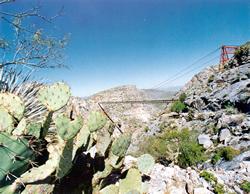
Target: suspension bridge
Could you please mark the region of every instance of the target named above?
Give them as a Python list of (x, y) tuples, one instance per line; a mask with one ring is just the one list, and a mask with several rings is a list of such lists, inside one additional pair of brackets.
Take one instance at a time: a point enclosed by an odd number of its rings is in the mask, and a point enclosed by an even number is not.
[[(196, 60), (191, 64), (182, 69), (172, 76), (165, 80), (155, 85), (148, 89), (151, 89), (158, 90), (165, 87), (171, 83), (181, 78), (186, 75), (190, 74), (199, 69), (204, 68), (211, 65), (216, 63), (219, 64), (219, 71), (223, 71), (225, 63), (229, 61), (232, 57), (234, 53), (234, 51), (239, 47), (237, 46), (228, 46), (224, 45), (220, 47), (199, 58)], [(106, 101), (98, 102), (98, 105), (100, 108), (109, 119), (112, 123), (114, 123), (117, 129), (121, 132), (122, 132), (120, 128), (113, 120), (109, 114), (105, 109), (104, 105), (119, 104), (159, 104), (163, 103), (167, 104), (172, 102), (176, 100), (177, 99), (145, 99), (143, 100), (134, 100), (112, 101)]]

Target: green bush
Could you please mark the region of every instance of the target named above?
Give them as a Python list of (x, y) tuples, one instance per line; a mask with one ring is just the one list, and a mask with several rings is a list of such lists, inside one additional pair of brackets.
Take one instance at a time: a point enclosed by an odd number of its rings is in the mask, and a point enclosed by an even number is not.
[(214, 188), (214, 193), (217, 194), (224, 194), (225, 192), (224, 187), (223, 185), (218, 183), (217, 179), (213, 174), (209, 172), (204, 170), (204, 172), (203, 170), (200, 174), (200, 177), (203, 177), (207, 182), (211, 183), (211, 184)]
[(228, 147), (218, 148), (220, 149), (216, 150), (215, 154), (212, 158), (212, 164), (216, 164), (220, 159), (225, 159), (223, 160), (229, 161), (233, 159), (234, 157), (240, 154), (240, 151), (233, 148), (229, 146)]
[(147, 138), (143, 142), (139, 147), (140, 153), (148, 153), (152, 155), (157, 160), (164, 158), (167, 161), (175, 163), (182, 167), (192, 166), (197, 164), (205, 160), (205, 156), (203, 148), (197, 143), (195, 133), (191, 132), (187, 129), (180, 130), (182, 131), (174, 130), (168, 130), (156, 136), (151, 137)]
[(246, 181), (244, 181), (240, 186), (241, 189), (247, 193), (249, 193), (250, 191), (250, 182)]
[(208, 182), (212, 183), (216, 183), (217, 182), (217, 178), (211, 173), (207, 171), (206, 172), (205, 170), (201, 172), (200, 175), (202, 177)]
[(216, 183), (215, 188), (214, 186), (214, 190), (215, 194), (225, 194), (224, 186), (222, 184)]
[(215, 76), (213, 75), (211, 75), (208, 79), (208, 83), (210, 83), (214, 81)]
[(202, 146), (201, 146), (194, 141), (185, 141), (180, 143), (180, 153), (178, 157), (178, 165), (184, 168), (195, 165), (201, 162), (205, 161), (205, 158)]
[(247, 62), (247, 59), (250, 54), (249, 50), (249, 46), (240, 46), (239, 48), (235, 50), (234, 55), (234, 57), (239, 65), (244, 64), (242, 63)]
[(186, 105), (182, 102), (178, 100), (179, 101), (176, 101), (172, 104), (170, 110), (172, 111), (170, 112), (175, 112), (179, 113), (184, 111), (185, 109), (186, 111)]
[(144, 129), (145, 133), (146, 132), (150, 131), (150, 129), (147, 125)]
[(185, 93), (182, 93), (179, 97), (179, 101), (182, 102), (184, 102), (186, 100), (187, 96)]

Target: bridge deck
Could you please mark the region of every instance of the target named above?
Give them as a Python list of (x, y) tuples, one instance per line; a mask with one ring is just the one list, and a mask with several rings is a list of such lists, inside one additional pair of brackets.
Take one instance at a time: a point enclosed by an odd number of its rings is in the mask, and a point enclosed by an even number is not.
[(98, 102), (101, 104), (139, 104), (137, 103), (142, 104), (148, 104), (163, 103), (169, 103), (177, 100), (175, 99), (161, 99), (159, 100), (133, 100), (129, 101), (131, 100), (121, 101), (108, 101)]

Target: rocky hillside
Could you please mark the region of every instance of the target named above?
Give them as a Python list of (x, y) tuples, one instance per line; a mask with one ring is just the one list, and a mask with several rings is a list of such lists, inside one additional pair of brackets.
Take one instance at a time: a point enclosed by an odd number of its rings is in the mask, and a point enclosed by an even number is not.
[(115, 101), (138, 101), (150, 99), (157, 99), (172, 98), (176, 92), (172, 91), (148, 90), (139, 89), (135, 86), (131, 85), (124, 85), (126, 86), (121, 86), (109, 89), (98, 93), (91, 96), (86, 99), (74, 99), (79, 103), (87, 110), (100, 109), (98, 105), (99, 102), (103, 102), (102, 105), (105, 110), (109, 115), (112, 119), (115, 122), (121, 126), (122, 131), (127, 131), (125, 132), (132, 131), (138, 133), (144, 129), (150, 122), (153, 117), (165, 108), (165, 105), (144, 104), (138, 103), (122, 103), (114, 104), (110, 103), (106, 104), (105, 102)]
[[(132, 141), (123, 165), (123, 172), (134, 167), (137, 168), (139, 161), (138, 157), (142, 154), (148, 153), (152, 155), (156, 162), (142, 178), (142, 184), (140, 187), (144, 193), (155, 194), (229, 194), (233, 193), (242, 194), (250, 193), (250, 67), (249, 48), (236, 51), (234, 58), (227, 63), (224, 70), (220, 72), (217, 65), (205, 69), (193, 77), (178, 93), (175, 97), (180, 99), (166, 107), (168, 108), (145, 104), (108, 104), (102, 103), (104, 108), (115, 122), (120, 124), (123, 132), (133, 132)], [(82, 113), (87, 115), (89, 110), (99, 109), (97, 102), (114, 101), (143, 100), (158, 97), (165, 97), (166, 93), (138, 89), (134, 86), (122, 86), (98, 93), (86, 99), (81, 99), (73, 98), (72, 101), (78, 104), (79, 109)], [(96, 149), (91, 149), (91, 155), (94, 155)], [(142, 164), (146, 167), (151, 164)], [(118, 181), (115, 186), (119, 186)]]
[[(250, 192), (250, 72), (249, 54), (241, 62), (237, 59), (237, 55), (228, 63), (223, 71), (219, 71), (218, 66), (209, 67), (196, 75), (184, 86), (178, 94), (180, 101), (169, 105), (166, 111), (160, 117), (154, 118), (153, 125), (149, 125), (149, 129), (137, 139), (137, 143), (131, 146), (134, 146), (131, 153), (135, 155), (147, 152), (155, 156), (159, 163), (155, 165), (149, 176), (149, 193), (188, 194), (206, 194), (215, 193), (219, 194), (228, 193), (237, 193), (241, 194)], [(134, 161), (133, 157), (128, 156), (127, 161)], [(198, 144), (203, 147), (201, 149)]]

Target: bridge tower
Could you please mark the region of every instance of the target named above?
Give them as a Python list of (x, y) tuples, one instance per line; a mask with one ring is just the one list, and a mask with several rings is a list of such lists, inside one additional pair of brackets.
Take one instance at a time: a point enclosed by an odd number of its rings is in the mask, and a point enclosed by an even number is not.
[(222, 47), (221, 45), (221, 51), (220, 62), (219, 69), (221, 72), (224, 68), (225, 63), (231, 58), (235, 51), (238, 47), (236, 46), (227, 46), (223, 45)]

